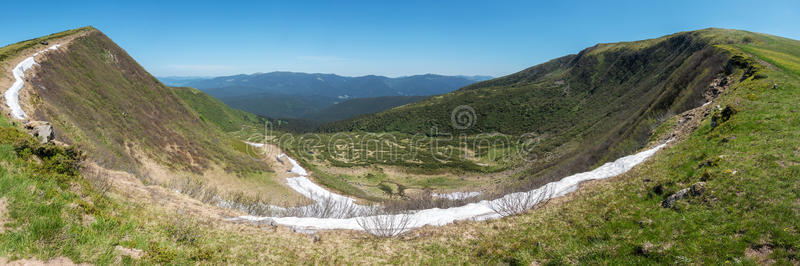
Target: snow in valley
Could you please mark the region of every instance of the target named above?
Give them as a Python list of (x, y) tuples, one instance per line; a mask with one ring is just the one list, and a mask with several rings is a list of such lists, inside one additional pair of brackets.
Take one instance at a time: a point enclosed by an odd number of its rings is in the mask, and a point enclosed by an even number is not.
[[(241, 216), (232, 219), (259, 222), (271, 221), (277, 224), (291, 227), (299, 231), (312, 232), (316, 230), (333, 230), (337, 229), (364, 230), (373, 233), (374, 228), (368, 228), (372, 225), (377, 226), (386, 226), (385, 222), (394, 223), (401, 223), (404, 231), (428, 225), (439, 226), (459, 220), (483, 220), (497, 218), (513, 214), (510, 210), (506, 212), (500, 206), (513, 204), (525, 209), (530, 208), (538, 203), (552, 198), (559, 197), (576, 190), (581, 182), (612, 177), (626, 172), (647, 159), (667, 144), (662, 144), (650, 149), (605, 164), (591, 171), (575, 174), (533, 190), (508, 194), (500, 198), (492, 200), (486, 200), (457, 207), (442, 209), (438, 208), (419, 210), (401, 214), (373, 214), (379, 213), (380, 207), (357, 205), (355, 199), (334, 193), (312, 182), (308, 177), (308, 172), (294, 160), (283, 154), (278, 157), (288, 159), (292, 166), (291, 172), (299, 176), (286, 179), (290, 187), (308, 198), (315, 200), (314, 204), (298, 208), (312, 208), (323, 205), (334, 206), (332, 212), (342, 211), (346, 210), (352, 214), (353, 210), (364, 215), (359, 216), (345, 215), (338, 217), (325, 216), (307, 217), (273, 217)], [(439, 195), (439, 197), (465, 198), (477, 196), (480, 192), (463, 192)], [(371, 223), (366, 221), (384, 221), (384, 223)], [(248, 143), (255, 146), (264, 144)]]

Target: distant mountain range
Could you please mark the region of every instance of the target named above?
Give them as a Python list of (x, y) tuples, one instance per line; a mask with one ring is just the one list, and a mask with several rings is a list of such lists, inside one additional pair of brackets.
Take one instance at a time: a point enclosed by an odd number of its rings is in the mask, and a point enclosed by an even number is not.
[[(283, 118), (299, 118), (330, 121), (333, 116), (342, 119), (361, 114), (380, 111), (421, 98), (406, 97), (392, 98), (392, 96), (426, 96), (443, 94), (480, 81), (492, 79), (488, 76), (449, 76), (430, 74), (407, 76), (394, 78), (372, 75), (357, 77), (349, 77), (330, 74), (287, 72), (272, 72), (268, 73), (243, 74), (210, 78), (198, 77), (165, 77), (160, 79), (163, 83), (173, 86), (185, 86), (197, 88), (221, 100), (229, 106), (268, 117)], [(345, 101), (358, 98), (375, 98), (347, 104), (345, 110), (332, 116), (316, 117), (323, 110)], [(341, 117), (346, 113), (348, 117)]]
[(166, 77), (157, 77), (160, 81), (166, 85), (170, 86), (179, 87), (185, 86), (190, 83), (192, 82), (209, 79), (213, 78), (214, 77), (196, 76), (168, 76)]

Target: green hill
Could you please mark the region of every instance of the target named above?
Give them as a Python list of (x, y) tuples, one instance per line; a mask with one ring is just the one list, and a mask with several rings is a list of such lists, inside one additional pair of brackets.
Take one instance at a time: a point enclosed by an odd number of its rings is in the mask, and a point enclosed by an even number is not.
[[(130, 173), (146, 184), (156, 184), (166, 187), (175, 186), (190, 181), (197, 183), (200, 188), (212, 191), (204, 200), (209, 200), (215, 197), (244, 199), (249, 197), (290, 199), (296, 200), (299, 196), (284, 185), (268, 163), (258, 158), (233, 132), (245, 128), (262, 128), (265, 120), (254, 115), (232, 110), (213, 99), (200, 96), (191, 97), (192, 91), (171, 88), (163, 85), (146, 71), (123, 50), (101, 32), (89, 27), (77, 33), (67, 34), (59, 50), (46, 53), (30, 77), (25, 93), (30, 93), (26, 104), (32, 110), (29, 115), (32, 120), (47, 121), (52, 124), (55, 140), (82, 151), (90, 163), (108, 169)], [(47, 47), (31, 47), (30, 50), (40, 50)], [(205, 107), (195, 109), (199, 105)]]
[[(247, 115), (228, 110), (189, 89), (170, 89), (155, 81), (101, 33), (88, 28), (64, 50), (48, 56), (31, 80), (35, 91), (36, 118), (52, 118), (58, 138), (74, 145), (39, 144), (20, 124), (0, 115), (0, 264), (9, 259), (66, 257), (70, 261), (103, 264), (259, 264), (282, 263), (353, 264), (728, 264), (796, 264), (800, 257), (800, 118), (800, 41), (756, 33), (716, 29), (681, 33), (647, 41), (599, 45), (582, 52), (507, 77), (475, 85), (454, 93), (327, 127), (331, 129), (425, 131), (405, 120), (421, 121), (446, 129), (452, 107), (467, 103), (475, 109), (479, 118), (505, 119), (539, 114), (528, 107), (565, 120), (543, 117), (541, 121), (507, 120), (497, 129), (491, 120), (477, 123), (465, 133), (488, 129), (519, 135), (536, 125), (558, 133), (587, 149), (629, 152), (663, 139), (674, 139), (664, 150), (624, 175), (584, 184), (579, 190), (520, 215), (487, 221), (465, 221), (440, 227), (425, 227), (396, 238), (371, 238), (355, 232), (336, 231), (307, 235), (266, 224), (243, 224), (212, 218), (215, 212), (188, 213), (182, 210), (203, 205), (197, 202), (177, 208), (167, 207), (166, 193), (150, 192), (141, 198), (131, 198), (112, 190), (108, 194), (79, 167), (83, 152), (95, 161), (102, 152), (127, 152), (126, 145), (132, 141), (160, 161), (178, 159), (176, 150), (229, 153), (191, 157), (213, 163), (236, 159), (235, 151), (227, 152), (229, 139), (223, 131), (229, 121), (252, 122)], [(38, 39), (0, 48), (0, 65), (6, 66), (20, 54), (40, 49)], [(690, 194), (665, 207), (663, 202), (678, 191), (693, 187)], [(540, 98), (505, 106), (505, 94)], [(706, 95), (715, 100), (710, 105), (684, 113), (677, 112), (702, 105)], [(177, 160), (172, 167), (203, 170)], [(573, 96), (552, 94), (568, 85)], [(559, 113), (557, 109), (578, 106), (576, 113)], [(70, 32), (41, 39), (61, 38), (74, 33)], [(584, 128), (588, 137), (572, 133)], [(206, 139), (220, 145), (205, 146)], [(221, 110), (224, 115), (208, 115)]]
[(200, 119), (218, 126), (225, 132), (233, 132), (241, 130), (243, 125), (262, 126), (267, 121), (265, 118), (246, 112), (240, 110), (232, 109), (219, 100), (208, 95), (196, 89), (187, 87), (175, 87), (173, 89), (177, 96), (186, 103), (200, 115)]
[(65, 52), (52, 53), (45, 61), (39, 63), (38, 73), (31, 81), (36, 97), (36, 113), (32, 115), (35, 120), (51, 121), (58, 140), (84, 148), (90, 158), (105, 166), (112, 168), (135, 172), (141, 168), (135, 156), (147, 156), (178, 171), (201, 173), (214, 165), (245, 171), (265, 171), (269, 169), (265, 165), (255, 163), (244, 155), (232, 149), (234, 141), (206, 123), (169, 88), (159, 82), (147, 72), (125, 52), (99, 31), (90, 29), (85, 35), (78, 37), (69, 44)]
[(407, 104), (420, 101), (429, 97), (423, 96), (382, 96), (384, 97), (360, 98), (348, 100), (335, 104), (325, 109), (304, 115), (303, 118), (311, 120), (325, 121), (326, 122), (341, 120), (361, 115), (374, 113)]
[[(671, 116), (701, 105), (711, 98), (714, 81), (724, 80), (727, 86), (753, 75), (750, 64), (734, 57), (731, 52), (716, 45), (730, 43), (753, 43), (758, 41), (761, 35), (737, 31), (717, 29), (679, 33), (655, 39), (634, 42), (601, 44), (585, 49), (578, 54), (561, 57), (507, 76), (470, 85), (457, 91), (372, 115), (328, 124), (321, 127), (324, 132), (352, 131), (430, 133), (434, 127), (440, 132), (456, 134), (501, 133), (516, 135), (531, 134), (539, 137), (535, 154), (557, 156), (545, 164), (532, 165), (531, 176), (544, 176), (548, 180), (588, 169), (593, 166), (631, 153), (640, 148), (649, 140), (653, 129)], [(473, 124), (466, 128), (453, 127), (453, 112), (460, 106), (468, 106), (474, 110)]]

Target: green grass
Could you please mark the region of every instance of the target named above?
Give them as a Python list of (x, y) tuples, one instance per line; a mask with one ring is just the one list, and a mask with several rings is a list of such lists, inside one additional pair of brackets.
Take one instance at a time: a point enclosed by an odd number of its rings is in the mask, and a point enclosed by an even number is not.
[[(219, 262), (221, 255), (216, 253), (220, 247), (204, 237), (206, 229), (189, 217), (173, 213), (165, 213), (160, 209), (125, 201), (120, 201), (97, 192), (91, 183), (79, 175), (77, 164), (69, 163), (69, 172), (57, 166), (65, 164), (47, 163), (52, 160), (71, 162), (79, 159), (76, 154), (52, 145), (41, 146), (31, 137), (24, 133), (17, 134), (18, 129), (3, 125), (0, 130), (0, 154), (0, 197), (7, 201), (7, 213), (1, 214), (10, 220), (3, 225), (3, 231), (0, 235), (0, 256), (12, 260), (32, 257), (44, 261), (57, 257), (66, 257), (76, 263), (85, 262), (104, 265), (121, 262), (125, 264), (141, 263), (148, 264), (190, 264), (210, 260)], [(125, 256), (119, 258), (115, 250), (116, 245), (144, 251), (145, 256), (137, 261)], [(163, 218), (175, 216), (172, 220)]]
[[(272, 143), (278, 145), (309, 170), (320, 184), (345, 194), (372, 200), (385, 196), (382, 192), (372, 189), (382, 182), (390, 183), (412, 189), (444, 189), (473, 188), (482, 183), (473, 178), (459, 178), (464, 175), (474, 176), (504, 171), (524, 163), (520, 156), (517, 137), (511, 136), (486, 136), (482, 135), (458, 136), (449, 139), (445, 137), (432, 137), (402, 133), (376, 134), (361, 132), (340, 132), (335, 134), (321, 133), (309, 135), (287, 134), (271, 140)], [(365, 179), (364, 175), (359, 176), (325, 173), (330, 166), (345, 171), (352, 167), (376, 169), (391, 168), (403, 169), (396, 173), (388, 174), (371, 170), (370, 174), (381, 176), (379, 181)], [(432, 150), (436, 150), (437, 156), (433, 155)]]
[[(65, 256), (76, 262), (116, 263), (115, 245), (141, 249), (147, 255), (137, 262), (123, 257), (122, 262), (148, 264), (262, 264), (268, 262), (348, 264), (529, 264), (533, 262), (548, 264), (760, 264), (768, 262), (746, 255), (748, 250), (766, 250), (764, 256), (778, 264), (796, 264), (800, 259), (800, 118), (800, 72), (793, 65), (800, 57), (800, 42), (768, 36), (711, 31), (713, 40), (734, 40), (751, 37), (747, 46), (724, 45), (731, 56), (743, 56), (746, 62), (768, 62), (777, 68), (762, 66), (715, 100), (715, 105), (734, 105), (740, 111), (714, 129), (710, 125), (710, 115), (687, 139), (675, 143), (632, 171), (620, 176), (586, 185), (566, 200), (547, 205), (522, 215), (487, 222), (464, 222), (442, 227), (420, 229), (401, 239), (374, 239), (342, 232), (322, 233), (322, 241), (315, 243), (304, 235), (245, 226), (230, 225), (215, 227), (195, 221), (167, 218), (176, 215), (159, 208), (99, 195), (74, 167), (80, 155), (65, 148), (38, 145), (34, 139), (4, 119), (0, 121), (0, 196), (7, 200), (10, 220), (0, 235), (0, 256), (14, 258), (36, 257), (42, 259)], [(701, 181), (707, 183), (703, 195), (681, 200), (672, 208), (662, 208), (659, 203), (672, 193)], [(320, 183), (354, 195), (360, 193), (341, 180), (354, 177), (319, 176)], [(656, 135), (664, 135), (675, 123), (673, 118), (654, 130)], [(446, 180), (431, 179), (434, 185), (447, 186)], [(749, 68), (731, 74), (742, 76)], [(387, 178), (376, 174), (374, 182)], [(308, 157), (294, 154), (300, 161)]]
[(267, 120), (254, 114), (248, 113), (243, 111), (230, 108), (220, 101), (194, 88), (182, 87), (172, 88), (176, 94), (193, 109), (198, 113), (203, 121), (210, 123), (219, 127), (226, 132), (233, 132), (242, 130), (242, 126), (263, 126)]
[(45, 36), (24, 41), (13, 44), (0, 48), (0, 62), (2, 62), (13, 56), (14, 56), (25, 50), (38, 45), (41, 45), (40, 42), (45, 41), (49, 41), (53, 39), (59, 38), (95, 29), (90, 26), (89, 27), (85, 27), (66, 31), (52, 34)]
[[(580, 262), (590, 264), (685, 264), (764, 263), (745, 256), (745, 250), (765, 248), (772, 252), (765, 256), (779, 264), (796, 263), (800, 255), (800, 145), (800, 122), (797, 118), (800, 72), (781, 66), (779, 71), (763, 70), (769, 81), (748, 79), (723, 96), (714, 104), (736, 104), (740, 111), (732, 119), (712, 130), (707, 119), (687, 140), (664, 151), (644, 166), (611, 182), (598, 185), (576, 197), (569, 203), (538, 210), (531, 214), (509, 219), (519, 227), (469, 244), (477, 250), (473, 254), (487, 260), (526, 263), (534, 260), (549, 263)], [(674, 209), (661, 208), (659, 203), (672, 193), (700, 181), (707, 182), (706, 194), (681, 201)], [(800, 59), (800, 53), (792, 54), (759, 52), (755, 54), (761, 59), (770, 62), (788, 62)], [(797, 42), (791, 41), (783, 45), (799, 48)], [(781, 89), (772, 89), (772, 82), (782, 84)], [(743, 51), (764, 51), (746, 47)]]

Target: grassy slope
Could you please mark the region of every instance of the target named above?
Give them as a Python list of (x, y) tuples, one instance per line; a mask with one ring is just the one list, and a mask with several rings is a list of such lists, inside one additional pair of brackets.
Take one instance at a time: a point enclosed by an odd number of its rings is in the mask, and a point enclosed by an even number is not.
[(234, 132), (242, 130), (242, 126), (256, 126), (263, 125), (266, 120), (254, 114), (230, 108), (219, 100), (208, 95), (196, 89), (187, 87), (177, 87), (172, 89), (179, 98), (185, 102), (200, 115), (200, 119), (218, 126), (225, 132)]
[[(763, 263), (770, 260), (781, 263), (797, 263), (800, 257), (800, 121), (797, 114), (799, 105), (796, 100), (800, 95), (800, 42), (771, 36), (737, 32), (721, 32), (713, 38), (738, 37), (729, 35), (745, 34), (754, 42), (717, 45), (735, 54), (768, 62), (778, 68), (763, 67), (760, 71), (762, 79), (749, 78), (739, 83), (715, 101), (715, 105), (735, 104), (740, 111), (732, 119), (713, 129), (709, 126), (711, 117), (704, 118), (702, 125), (683, 142), (675, 143), (648, 162), (626, 174), (607, 181), (593, 182), (560, 203), (551, 204), (526, 214), (497, 221), (468, 223), (420, 230), (405, 240), (381, 240), (364, 244), (357, 242), (337, 254), (371, 254), (370, 249), (382, 249), (379, 262), (472, 263), (498, 263), (527, 264), (533, 261), (544, 263), (629, 264), (657, 263), (682, 264)], [(679, 201), (674, 209), (662, 208), (659, 203), (672, 193), (702, 180), (708, 184), (704, 195)], [(779, 90), (772, 89), (772, 83), (779, 83)], [(342, 258), (330, 253), (327, 258)], [(354, 258), (342, 260), (362, 261)]]
[(267, 171), (266, 167), (233, 150), (234, 140), (204, 121), (170, 89), (159, 82), (142, 68), (120, 48), (99, 31), (94, 30), (86, 36), (77, 38), (69, 45), (68, 52), (48, 54), (48, 59), (40, 63), (39, 73), (31, 81), (36, 91), (38, 107), (34, 117), (41, 120), (52, 121), (55, 127), (57, 138), (83, 147), (92, 159), (108, 167), (135, 172), (139, 165), (131, 155), (131, 146), (139, 149), (157, 161), (179, 171), (199, 173), (216, 164), (232, 172)]
[[(522, 177), (530, 183), (539, 183), (584, 170), (640, 149), (648, 140), (652, 129), (669, 116), (699, 106), (704, 102), (703, 93), (715, 77), (727, 74), (733, 70), (727, 63), (730, 56), (726, 50), (708, 45), (728, 41), (742, 42), (744, 37), (718, 28), (698, 31), (680, 33), (655, 39), (628, 43), (602, 44), (589, 48), (576, 55), (562, 57), (508, 76), (474, 84), (454, 92), (368, 116), (328, 124), (322, 127), (322, 131), (392, 131), (429, 133), (434, 127), (444, 132), (470, 134), (498, 132), (516, 135), (532, 133), (541, 138), (535, 148), (537, 156), (553, 155), (554, 159), (528, 165), (529, 169)], [(476, 111), (475, 125), (463, 130), (451, 127), (451, 111), (462, 105), (468, 105)], [(714, 37), (718, 34), (725, 35), (725, 39)]]
[(304, 115), (304, 119), (317, 120), (328, 122), (346, 119), (360, 115), (375, 113), (395, 107), (411, 103), (420, 101), (427, 98), (426, 96), (382, 96), (384, 97), (362, 98), (352, 99), (334, 105), (327, 108)]
[[(800, 136), (800, 122), (797, 115), (800, 71), (791, 64), (777, 64), (783, 71), (764, 71), (769, 80), (746, 81), (716, 104), (737, 103), (741, 111), (733, 119), (712, 130), (707, 123), (696, 131), (691, 138), (662, 153), (653, 162), (613, 183), (603, 184), (581, 195), (569, 203), (515, 219), (515, 223), (524, 225), (525, 229), (505, 232), (493, 236), (482, 247), (484, 258), (528, 261), (532, 259), (591, 262), (596, 261), (633, 263), (647, 261), (659, 261), (665, 263), (721, 263), (742, 260), (747, 248), (772, 250), (770, 257), (779, 261), (797, 263), (800, 249)], [(685, 201), (675, 210), (659, 207), (659, 202), (671, 193), (701, 180), (708, 179), (708, 194)], [(798, 61), (800, 53), (774, 55), (767, 53), (755, 53), (759, 57), (769, 62)], [(799, 48), (797, 41), (782, 41), (780, 46)], [(770, 89), (772, 82), (780, 83), (781, 89)], [(709, 166), (700, 166), (709, 159), (716, 162)], [(739, 46), (745, 51), (752, 50), (752, 46)], [(657, 186), (663, 187), (664, 193), (658, 193)]]
[[(800, 91), (800, 69), (797, 63), (800, 58), (800, 42), (769, 36), (752, 36), (763, 41), (757, 44), (736, 44), (723, 47), (739, 52), (753, 52), (751, 55), (777, 66), (775, 70), (767, 68), (761, 71), (768, 78), (759, 80), (747, 79), (717, 100), (716, 105), (734, 104), (741, 110), (732, 119), (713, 129), (709, 126), (710, 117), (686, 140), (658, 154), (653, 160), (625, 175), (606, 182), (597, 182), (571, 197), (571, 201), (546, 207), (521, 216), (509, 218), (490, 226), (496, 227), (513, 226), (504, 230), (492, 230), (489, 225), (478, 224), (474, 231), (488, 230), (483, 237), (470, 241), (451, 240), (427, 245), (461, 256), (476, 256), (478, 260), (501, 261), (524, 264), (533, 261), (552, 263), (580, 262), (590, 264), (639, 264), (644, 263), (687, 264), (691, 263), (718, 264), (732, 262), (765, 263), (757, 257), (744, 255), (766, 250), (765, 258), (781, 263), (797, 263), (800, 258), (800, 146), (800, 121), (797, 114)], [(706, 194), (680, 201), (674, 209), (662, 208), (659, 203), (672, 193), (702, 180), (707, 182)], [(779, 83), (779, 90), (771, 89), (773, 83)]]
[[(172, 262), (245, 263), (272, 262), (383, 263), (484, 263), (503, 262), (523, 264), (533, 261), (555, 264), (560, 263), (669, 263), (673, 264), (742, 262), (748, 264), (763, 262), (746, 255), (748, 249), (767, 251), (766, 257), (778, 262), (797, 263), (800, 257), (800, 126), (797, 114), (800, 91), (800, 46), (797, 41), (759, 35), (762, 43), (726, 45), (725, 49), (746, 52), (774, 65), (777, 69), (766, 68), (761, 71), (767, 78), (745, 80), (720, 97), (714, 104), (735, 104), (741, 111), (712, 131), (708, 118), (687, 140), (675, 144), (627, 174), (605, 181), (591, 183), (563, 202), (548, 205), (524, 215), (486, 222), (469, 222), (437, 228), (427, 228), (411, 233), (406, 239), (371, 239), (340, 232), (324, 234), (320, 243), (313, 243), (305, 236), (257, 229), (196, 226), (198, 231), (189, 234), (175, 233), (186, 229), (168, 225), (163, 212), (113, 199), (104, 202), (80, 177), (60, 171), (56, 164), (38, 164), (24, 148), (20, 153), (14, 148), (31, 138), (23, 134), (6, 134), (16, 130), (5, 118), (0, 117), (0, 164), (0, 195), (8, 200), (12, 222), (0, 236), (0, 255), (47, 258), (63, 255), (76, 261), (113, 262), (113, 246), (120, 245), (142, 249), (146, 254), (140, 263)], [(706, 194), (680, 201), (675, 209), (664, 209), (658, 204), (671, 193), (701, 180), (707, 181)], [(84, 214), (93, 215), (95, 221), (81, 222)], [(779, 83), (779, 89), (771, 90), (771, 83)], [(54, 153), (67, 156), (63, 150)], [(46, 163), (53, 157), (43, 157)]]

